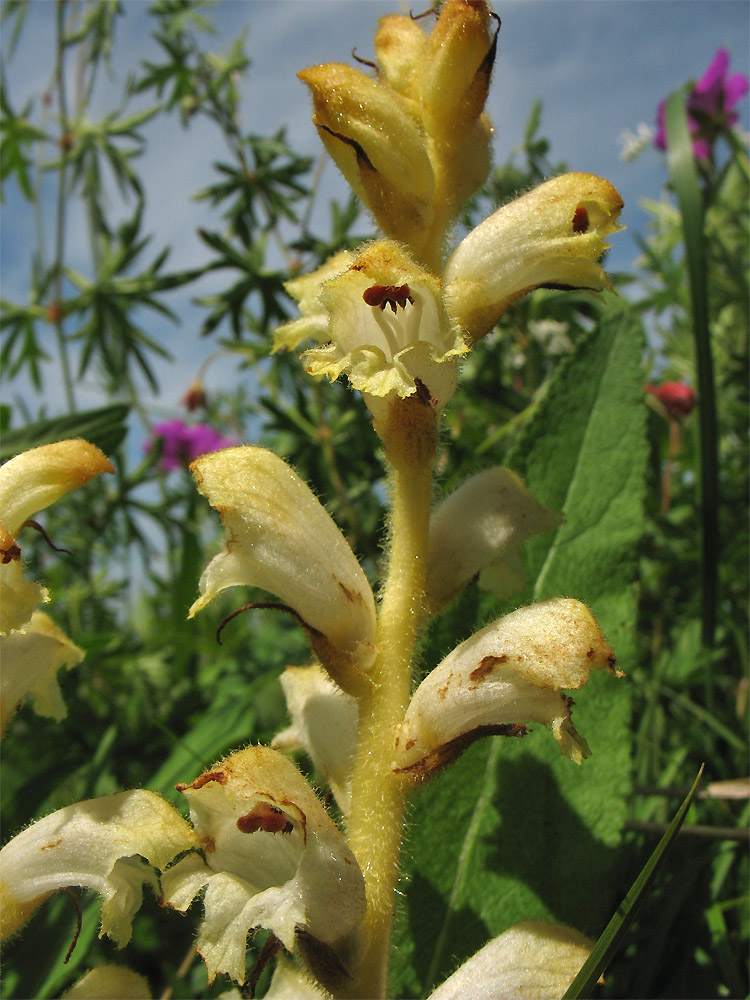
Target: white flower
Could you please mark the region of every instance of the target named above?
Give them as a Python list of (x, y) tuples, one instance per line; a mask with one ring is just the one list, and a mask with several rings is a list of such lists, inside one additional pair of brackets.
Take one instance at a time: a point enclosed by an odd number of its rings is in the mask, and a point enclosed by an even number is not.
[(289, 951), (297, 950), (315, 975), (326, 985), (345, 980), (348, 968), (358, 955), (360, 926), (365, 912), (364, 880), (353, 854), (309, 785), (289, 759), (271, 749), (259, 745), (236, 753), (212, 767), (191, 784), (177, 786), (188, 797), (191, 818), (206, 861), (195, 854), (187, 855), (162, 875), (162, 887), (166, 903), (184, 912), (198, 892), (204, 888), (204, 917), (196, 945), (206, 964), (210, 981), (220, 971), (240, 982), (245, 982), (246, 939), (250, 928), (261, 927), (271, 930)]
[(288, 666), (280, 678), (292, 724), (276, 736), (271, 744), (274, 748), (288, 752), (301, 749), (309, 755), (317, 771), (324, 777), (344, 815), (348, 814), (351, 801), (351, 779), (357, 735), (358, 711), (356, 699), (342, 691), (318, 665), (302, 667)]
[(84, 801), (65, 807), (31, 825), (7, 843), (0, 852), (0, 939), (4, 940), (20, 929), (49, 894), (65, 887), (82, 886), (96, 890), (104, 899), (101, 914), (101, 933), (110, 936), (120, 948), (130, 940), (132, 918), (142, 902), (142, 885), (149, 885), (158, 896), (158, 881), (155, 869), (163, 869), (178, 854), (196, 845), (196, 838), (186, 821), (156, 793), (139, 789)]
[(469, 959), (431, 994), (429, 1000), (465, 1000), (470, 997), (474, 1000), (558, 1000), (563, 996), (591, 952), (594, 942), (575, 930), (564, 926), (540, 921), (528, 921), (514, 926), (493, 939)]
[(589, 610), (577, 600), (556, 598), (516, 610), (484, 628), (456, 647), (423, 681), (413, 695), (402, 723), (397, 728), (393, 769), (423, 778), (456, 758), (475, 738), (494, 733), (515, 736), (525, 735), (528, 722), (540, 722), (549, 727), (564, 754), (577, 763), (591, 754), (585, 741), (576, 731), (570, 718), (570, 701), (561, 690), (574, 690), (585, 684), (592, 669), (610, 669), (617, 677), (614, 656)]
[(80, 662), (84, 655), (47, 616), (37, 611), (38, 606), (51, 600), (47, 589), (40, 584), (24, 579), (18, 535), (28, 518), (101, 473), (114, 471), (113, 466), (99, 449), (83, 440), (73, 439), (38, 447), (17, 455), (0, 467), (0, 657), (2, 661), (2, 706), (0, 710), (0, 734), (2, 734), (20, 702), (27, 693), (32, 694), (37, 713), (59, 719), (65, 716), (65, 709), (55, 677), (56, 671), (66, 663), (69, 668)]
[(608, 246), (606, 239), (616, 228), (622, 201), (613, 186), (594, 175), (573, 173), (554, 178), (497, 210), (462, 241), (447, 262), (441, 278), (418, 264), (404, 246), (385, 240), (368, 244), (356, 256), (341, 253), (311, 274), (288, 283), (287, 289), (298, 300), (302, 316), (277, 329), (273, 349), (295, 348), (309, 338), (321, 344), (303, 353), (306, 370), (314, 376), (346, 374), (352, 387), (361, 391), (377, 422), (384, 419), (389, 399), (417, 394), (441, 410), (455, 392), (459, 358), (477, 340), (486, 334), (515, 299), (537, 287), (581, 288), (599, 290), (610, 285), (598, 261)]
[(357, 686), (374, 658), (375, 608), (372, 592), (364, 573), (344, 536), (309, 488), (284, 461), (265, 449), (245, 445), (204, 455), (191, 464), (199, 489), (219, 512), (228, 534), (226, 548), (210, 562), (200, 579), (201, 595), (188, 612), (191, 618), (223, 590), (238, 585), (262, 587), (281, 598), (302, 619), (315, 654), (344, 690)]
[(426, 604), (432, 613), (444, 606), (479, 573), (479, 585), (502, 599), (524, 588), (524, 576), (519, 547), (531, 535), (555, 529), (563, 520), (562, 516), (543, 507), (525, 487), (519, 477), (507, 468), (495, 467), (471, 477), (442, 502), (431, 515), (429, 537)]

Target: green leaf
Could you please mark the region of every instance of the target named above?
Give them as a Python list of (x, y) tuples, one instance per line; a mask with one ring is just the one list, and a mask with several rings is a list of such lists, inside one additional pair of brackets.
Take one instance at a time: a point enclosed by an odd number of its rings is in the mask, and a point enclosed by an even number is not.
[[(545, 729), (538, 726), (525, 740), (494, 738), (477, 743), (454, 765), (415, 793), (404, 861), (405, 881), (394, 937), (392, 983), (396, 995), (425, 995), (492, 937), (521, 920), (542, 919), (567, 924), (595, 937), (611, 911), (618, 875), (617, 853), (626, 816), (626, 798), (630, 785), (630, 693), (627, 681), (606, 676), (596, 676), (575, 695), (574, 723), (591, 747), (592, 757), (579, 768), (563, 757)], [(596, 327), (561, 366), (508, 464), (517, 470), (544, 504), (565, 511), (566, 521), (555, 534), (537, 538), (527, 553), (528, 591), (515, 605), (562, 594), (579, 598), (591, 607), (626, 672), (634, 661), (636, 548), (642, 530), (646, 448), (641, 363), (643, 340), (641, 327), (627, 307), (609, 299)], [(468, 591), (453, 616), (463, 638), (472, 627), (465, 614), (473, 595)], [(474, 628), (506, 610), (482, 597)]]
[(644, 898), (664, 861), (681, 826), (696, 792), (703, 770), (702, 765), (688, 794), (650, 857), (598, 940), (589, 957), (564, 995), (563, 1000), (577, 1000), (590, 997), (599, 979), (618, 949)]
[(21, 452), (41, 445), (71, 438), (81, 437), (100, 448), (106, 454), (111, 454), (126, 436), (127, 428), (125, 421), (129, 412), (129, 406), (124, 404), (117, 404), (106, 407), (37, 421), (22, 428), (4, 430), (0, 447), (0, 461), (4, 461)]

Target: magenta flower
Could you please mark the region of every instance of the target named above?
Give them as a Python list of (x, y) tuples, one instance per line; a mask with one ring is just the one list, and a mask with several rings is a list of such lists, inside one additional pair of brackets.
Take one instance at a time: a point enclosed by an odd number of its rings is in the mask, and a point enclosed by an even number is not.
[[(726, 49), (719, 49), (702, 78), (693, 87), (686, 101), (689, 128), (693, 138), (693, 149), (696, 159), (707, 160), (711, 158), (713, 145), (717, 138), (737, 123), (739, 115), (733, 110), (738, 101), (748, 92), (749, 82), (747, 77), (740, 73), (728, 75), (729, 55)], [(660, 102), (657, 111), (657, 131), (653, 144), (660, 150), (666, 150), (667, 144), (665, 121), (666, 98)]]
[[(189, 425), (178, 419), (155, 424), (152, 431), (154, 441), (161, 439), (163, 444), (160, 466), (167, 471), (181, 467), (186, 467), (194, 460), (201, 455), (235, 445), (239, 442), (225, 438), (210, 426), (203, 424)], [(151, 449), (153, 442), (146, 443), (146, 451)]]

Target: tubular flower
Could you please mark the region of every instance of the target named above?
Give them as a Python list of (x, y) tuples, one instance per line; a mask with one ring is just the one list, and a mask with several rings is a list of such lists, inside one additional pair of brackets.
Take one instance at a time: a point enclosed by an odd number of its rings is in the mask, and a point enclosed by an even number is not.
[(304, 750), (310, 757), (317, 771), (324, 777), (344, 815), (348, 814), (351, 802), (351, 778), (357, 734), (358, 712), (356, 700), (342, 691), (318, 665), (304, 667), (288, 667), (280, 678), (292, 724), (276, 736), (272, 744), (274, 748), (285, 751)]
[(55, 676), (62, 665), (75, 666), (84, 655), (47, 616), (37, 611), (38, 606), (49, 601), (49, 593), (43, 585), (24, 580), (18, 535), (28, 518), (101, 473), (114, 471), (113, 466), (98, 448), (79, 438), (38, 447), (15, 456), (0, 468), (0, 651), (2, 657), (2, 706), (0, 710), (0, 735), (4, 731), (18, 704), (28, 692), (32, 694), (37, 712), (59, 719), (65, 716), (65, 710)]
[(371, 211), (386, 236), (410, 245), (418, 259), (435, 267), (439, 261), (444, 231), (468, 196), (484, 182), (489, 171), (491, 126), (483, 113), (495, 57), (497, 32), (485, 0), (447, 0), (429, 36), (412, 18), (398, 15), (382, 18), (374, 40), (376, 79), (343, 64), (322, 64), (297, 74), (312, 92), (314, 111), (313, 120), (324, 144), (357, 195)]
[(565, 993), (592, 950), (595, 943), (576, 930), (560, 925), (539, 921), (529, 921), (513, 926), (489, 942), (466, 962), (430, 995), (429, 1000), (464, 1000), (467, 996), (479, 1000), (559, 1000)]
[(479, 573), (479, 585), (503, 599), (524, 587), (524, 576), (519, 547), (530, 536), (555, 529), (563, 520), (563, 516), (544, 508), (525, 487), (519, 477), (509, 469), (496, 467), (471, 477), (441, 503), (430, 517), (426, 604), (432, 612), (439, 610), (455, 596)]
[(186, 821), (156, 793), (140, 789), (76, 803), (59, 810), (33, 824), (7, 843), (0, 853), (0, 939), (4, 940), (24, 926), (35, 909), (53, 892), (68, 886), (81, 886), (94, 889), (104, 898), (101, 914), (101, 933), (110, 936), (120, 948), (130, 940), (132, 918), (142, 902), (142, 885), (149, 885), (158, 895), (158, 881), (154, 868), (163, 869), (179, 854), (197, 845), (195, 836)]
[(422, 392), (438, 408), (444, 407), (456, 389), (459, 357), (494, 326), (513, 300), (539, 286), (601, 290), (610, 284), (598, 260), (608, 246), (606, 239), (616, 228), (623, 200), (608, 182), (591, 174), (569, 173), (553, 179), (497, 210), (462, 241), (447, 262), (442, 280), (415, 262), (405, 248), (389, 241), (372, 242), (356, 256), (339, 254), (314, 273), (288, 283), (287, 289), (298, 302), (303, 316), (276, 329), (274, 349), (295, 348), (310, 337), (322, 345), (302, 354), (306, 369), (313, 376), (346, 374), (353, 388), (360, 390), (376, 421), (382, 417), (389, 400)]
[(213, 559), (200, 578), (200, 595), (189, 611), (190, 618), (226, 588), (238, 585), (263, 587), (281, 598), (302, 622), (315, 653), (343, 689), (360, 683), (374, 656), (375, 608), (373, 595), (362, 568), (339, 529), (309, 488), (284, 461), (268, 450), (245, 445), (205, 455), (191, 465), (199, 489), (220, 514), (228, 534), (227, 548)]
[(515, 736), (525, 735), (527, 722), (540, 722), (548, 726), (564, 754), (577, 764), (591, 754), (585, 741), (574, 728), (570, 716), (571, 700), (561, 693), (561, 689), (577, 689), (587, 682), (591, 669), (608, 669), (617, 676), (614, 656), (589, 610), (577, 600), (557, 598), (516, 610), (484, 628), (456, 647), (425, 679), (415, 692), (402, 722), (397, 728), (393, 769), (423, 778), (456, 758), (475, 738), (492, 733)]
[(231, 755), (188, 785), (178, 785), (189, 801), (190, 815), (206, 861), (196, 854), (186, 855), (161, 877), (165, 903), (184, 912), (198, 892), (205, 887), (203, 902), (205, 914), (196, 945), (206, 964), (210, 980), (221, 971), (244, 983), (247, 931), (259, 926), (270, 930), (290, 952), (297, 949), (314, 974), (327, 987), (345, 980), (348, 968), (358, 955), (360, 926), (365, 912), (364, 880), (354, 856), (310, 786), (289, 759), (271, 749), (258, 745)]

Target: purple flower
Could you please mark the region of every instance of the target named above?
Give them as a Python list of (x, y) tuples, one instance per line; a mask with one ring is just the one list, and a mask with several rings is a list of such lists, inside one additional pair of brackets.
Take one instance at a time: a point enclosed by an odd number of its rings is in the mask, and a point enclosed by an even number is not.
[[(161, 439), (163, 443), (161, 466), (166, 471), (181, 467), (186, 467), (199, 456), (206, 453), (220, 450), (237, 444), (237, 442), (223, 437), (213, 428), (204, 424), (188, 425), (178, 419), (163, 422), (154, 426), (152, 432), (154, 440)], [(146, 444), (146, 451), (151, 449), (152, 441)]]
[[(748, 78), (740, 73), (728, 75), (729, 55), (726, 49), (719, 49), (702, 78), (693, 87), (686, 101), (689, 128), (693, 138), (693, 150), (696, 158), (704, 160), (710, 159), (714, 143), (721, 133), (733, 127), (738, 122), (738, 116), (734, 109), (735, 105), (748, 91)], [(653, 144), (660, 150), (666, 150), (667, 144), (665, 121), (666, 100), (661, 100), (657, 110), (657, 131)]]

